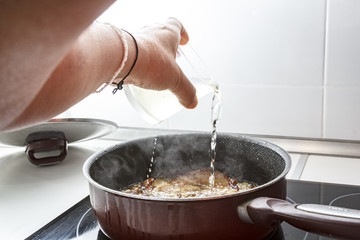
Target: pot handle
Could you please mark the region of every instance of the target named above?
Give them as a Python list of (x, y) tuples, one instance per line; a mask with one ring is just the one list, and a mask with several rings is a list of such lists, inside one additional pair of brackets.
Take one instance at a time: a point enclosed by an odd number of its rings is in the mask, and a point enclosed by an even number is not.
[[(29, 134), (25, 140), (26, 144), (26, 148), (25, 152), (29, 161), (34, 164), (40, 166), (50, 165), (59, 163), (64, 160), (67, 154), (67, 141), (65, 136), (63, 132), (51, 131), (46, 131), (42, 132), (37, 132)], [(44, 155), (40, 157), (39, 155)]]
[(241, 220), (245, 222), (273, 228), (280, 224), (283, 221), (303, 230), (321, 235), (339, 238), (352, 239), (360, 239), (360, 210), (357, 210), (317, 204), (292, 204), (284, 200), (264, 197), (260, 197), (240, 205), (237, 210)]

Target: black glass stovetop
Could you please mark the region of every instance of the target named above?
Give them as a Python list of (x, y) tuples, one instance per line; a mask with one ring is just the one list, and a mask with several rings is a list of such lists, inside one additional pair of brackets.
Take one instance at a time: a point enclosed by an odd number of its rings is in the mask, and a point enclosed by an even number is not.
[[(108, 239), (101, 231), (94, 215), (91, 209), (89, 196), (79, 202), (71, 208), (27, 238), (28, 239), (46, 240), (49, 239)], [(360, 210), (360, 186), (309, 182), (293, 180), (287, 180), (287, 201), (294, 203), (315, 203), (355, 209)], [(267, 239), (272, 240), (284, 239), (299, 240), (326, 240), (331, 238), (322, 237), (296, 228), (286, 223), (282, 223)]]

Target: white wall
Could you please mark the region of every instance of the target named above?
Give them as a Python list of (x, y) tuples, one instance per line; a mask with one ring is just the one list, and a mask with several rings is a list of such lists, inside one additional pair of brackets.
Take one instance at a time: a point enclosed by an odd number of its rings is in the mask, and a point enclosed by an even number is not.
[[(142, 26), (174, 16), (182, 21), (190, 36), (190, 43), (203, 59), (220, 85), (223, 97), (223, 115), (218, 127), (219, 131), (258, 134), (351, 139), (360, 139), (360, 40), (360, 2), (356, 0), (205, 0), (198, 1), (188, 0), (179, 1), (159, 0), (147, 1), (117, 1), (99, 20), (111, 22), (130, 31), (134, 32)], [(141, 119), (128, 103), (123, 93), (117, 93), (114, 97), (109, 89), (101, 94), (93, 95), (62, 115), (66, 117), (90, 117), (110, 119), (122, 126), (153, 127)], [(185, 110), (155, 127), (166, 128), (200, 130), (211, 130), (210, 117), (211, 95), (200, 100), (199, 107), (195, 110)]]

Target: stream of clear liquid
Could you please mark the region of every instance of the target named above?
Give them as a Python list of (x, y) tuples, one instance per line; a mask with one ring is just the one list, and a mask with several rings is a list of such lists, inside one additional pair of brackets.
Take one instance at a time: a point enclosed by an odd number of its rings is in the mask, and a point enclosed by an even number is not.
[(147, 173), (147, 178), (149, 178), (152, 172), (154, 163), (154, 156), (157, 142), (157, 138), (155, 136), (154, 141), (154, 145), (152, 155)]
[[(209, 181), (210, 187), (213, 187), (215, 183), (215, 174), (214, 176), (215, 169), (214, 162), (215, 164), (216, 154), (216, 149), (217, 129), (216, 131), (217, 124), (221, 117), (222, 108), (222, 104), (221, 93), (218, 86), (214, 87), (214, 94), (212, 99), (211, 114), (212, 131), (211, 135), (210, 156), (210, 164), (211, 174), (209, 178)], [(154, 146), (149, 168), (148, 167), (147, 178), (151, 177), (150, 176), (153, 168), (154, 162), (154, 158), (153, 160), (155, 150), (156, 148), (157, 139), (155, 136), (154, 141)]]
[(215, 183), (215, 174), (214, 176), (215, 169), (214, 162), (215, 164), (216, 154), (216, 149), (217, 129), (216, 131), (217, 124), (221, 117), (222, 106), (221, 93), (218, 86), (214, 89), (214, 94), (212, 100), (211, 114), (212, 132), (211, 138), (210, 153), (210, 164), (211, 174), (209, 178), (210, 187), (213, 187)]

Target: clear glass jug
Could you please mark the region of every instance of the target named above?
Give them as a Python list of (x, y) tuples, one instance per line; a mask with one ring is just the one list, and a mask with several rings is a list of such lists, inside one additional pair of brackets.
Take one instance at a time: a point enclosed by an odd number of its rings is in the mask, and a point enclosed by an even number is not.
[[(150, 90), (141, 88), (131, 85), (124, 85), (124, 91), (130, 103), (148, 123), (155, 125), (167, 119), (184, 108), (179, 102), (176, 96), (168, 90), (160, 91)], [(196, 88), (196, 92), (198, 99), (199, 99), (210, 93), (214, 93), (214, 89), (217, 87), (217, 83), (213, 81), (213, 80), (203, 61), (189, 44), (181, 45), (177, 53), (176, 60), (183, 72)]]

